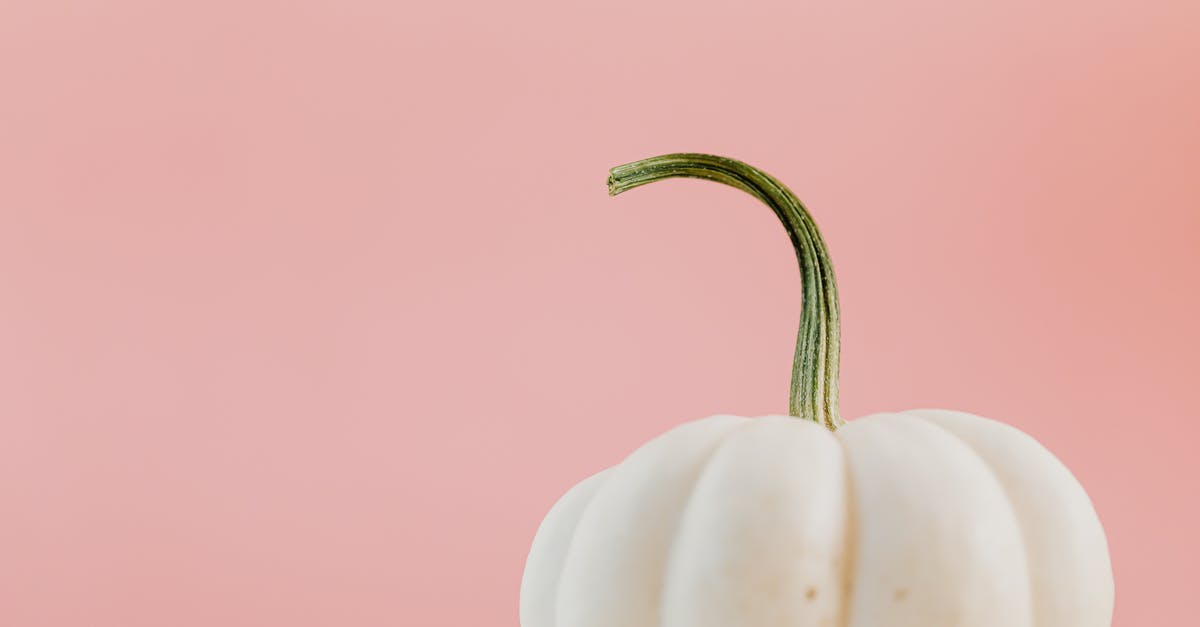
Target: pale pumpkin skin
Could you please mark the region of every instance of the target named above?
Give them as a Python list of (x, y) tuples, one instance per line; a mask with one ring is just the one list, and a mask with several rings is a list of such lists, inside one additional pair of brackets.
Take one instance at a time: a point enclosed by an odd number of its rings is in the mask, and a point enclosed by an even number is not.
[(620, 463), (574, 486), (549, 512), (532, 543), (521, 588), (521, 627), (1109, 627), (1115, 592), (1105, 535), (1088, 496), (1066, 467), (1030, 436), (1002, 423), (957, 411), (919, 410), (861, 417), (833, 431), (812, 421), (782, 416), (755, 418), (715, 416), (680, 426), (650, 441)]

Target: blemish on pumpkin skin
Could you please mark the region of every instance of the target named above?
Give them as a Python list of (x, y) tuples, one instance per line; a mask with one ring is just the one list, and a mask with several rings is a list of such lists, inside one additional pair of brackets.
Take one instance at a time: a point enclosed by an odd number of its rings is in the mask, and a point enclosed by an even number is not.
[(893, 598), (895, 602), (900, 602), (906, 599), (909, 591), (905, 588), (899, 588), (894, 591)]
[(809, 586), (806, 591), (805, 596), (807, 600), (812, 601), (817, 597), (818, 591), (815, 586)]

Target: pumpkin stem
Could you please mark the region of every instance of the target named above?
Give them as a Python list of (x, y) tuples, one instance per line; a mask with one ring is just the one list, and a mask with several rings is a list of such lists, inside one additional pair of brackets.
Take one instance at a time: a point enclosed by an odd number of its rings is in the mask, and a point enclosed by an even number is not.
[(683, 177), (705, 179), (738, 188), (756, 197), (770, 207), (783, 223), (795, 249), (801, 273), (803, 301), (791, 382), (789, 413), (794, 416), (815, 421), (833, 430), (845, 424), (838, 410), (838, 384), (840, 337), (840, 323), (837, 289), (831, 261), (826, 247), (809, 213), (792, 192), (770, 175), (737, 160), (704, 154), (679, 153), (650, 158), (612, 168), (608, 181), (609, 194), (614, 196), (624, 191), (666, 178)]

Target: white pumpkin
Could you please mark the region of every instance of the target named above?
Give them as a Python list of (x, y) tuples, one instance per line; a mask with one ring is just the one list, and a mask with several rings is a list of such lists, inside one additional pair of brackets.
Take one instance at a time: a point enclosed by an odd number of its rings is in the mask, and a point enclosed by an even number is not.
[(960, 412), (929, 410), (873, 415), (846, 423), (837, 414), (838, 321), (836, 288), (825, 248), (806, 211), (786, 188), (767, 175), (740, 162), (713, 156), (684, 154), (659, 157), (613, 169), (612, 193), (671, 176), (691, 176), (727, 183), (753, 193), (777, 211), (792, 237), (800, 262), (806, 294), (792, 387), (791, 415), (756, 418), (717, 416), (681, 425), (642, 446), (622, 462), (576, 485), (552, 508), (535, 536), (521, 584), (521, 627), (1107, 627), (1111, 622), (1114, 588), (1105, 535), (1088, 496), (1066, 467), (1031, 437), (1002, 423)]
[(1108, 627), (1112, 615), (1113, 583), (1105, 537), (1088, 497), (1069, 471), (1034, 439), (1002, 423), (959, 412), (928, 410), (870, 416), (852, 421), (834, 433), (810, 421), (776, 415), (754, 419), (721, 415), (682, 425), (644, 445), (622, 463), (578, 484), (557, 503), (540, 527), (528, 559), (521, 594), (522, 627)]

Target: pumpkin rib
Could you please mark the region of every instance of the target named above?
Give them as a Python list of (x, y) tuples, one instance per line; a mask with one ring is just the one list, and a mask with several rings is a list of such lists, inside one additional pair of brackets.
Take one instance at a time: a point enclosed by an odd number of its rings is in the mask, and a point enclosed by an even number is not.
[(986, 467), (959, 441), (911, 416), (886, 412), (851, 421), (836, 434), (848, 448), (855, 485), (864, 488), (855, 494), (859, 526), (851, 627), (874, 627), (884, 623), (897, 627), (971, 625), (975, 627), (1029, 627), (1027, 566), (1017, 563), (1021, 538), (1008, 503)]
[(989, 458), (981, 453), (973, 444), (954, 431), (931, 419), (920, 410), (910, 410), (900, 414), (913, 417), (942, 431), (963, 444), (972, 454), (976, 456), (991, 475), (1007, 502), (1016, 525), (1027, 573), (1026, 577), (1029, 581), (1030, 609), (1029, 623), (1030, 627), (1040, 627), (1037, 614), (1040, 592), (1033, 584), (1032, 569), (1033, 560), (1026, 540), (1027, 536), (1026, 524), (1020, 510), (1016, 506), (1008, 486)]
[[(539, 608), (549, 608), (549, 622), (535, 622), (547, 617), (541, 615), (536, 618), (525, 616), (522, 623), (528, 627), (554, 627), (557, 621), (555, 617), (559, 586), (563, 569), (580, 520), (603, 487), (612, 468), (608, 467), (579, 482), (559, 498), (550, 509), (538, 529), (526, 563), (525, 574), (522, 579), (522, 600), (527, 596), (523, 592), (540, 587), (543, 598)], [(537, 570), (538, 563), (548, 557), (557, 562), (549, 587), (530, 578), (535, 575), (540, 580), (543, 574)], [(556, 546), (548, 546), (556, 532), (567, 536), (566, 541)], [(522, 614), (532, 611), (522, 602)], [(576, 507), (574, 512), (563, 511), (568, 507)], [(587, 498), (581, 505), (575, 502), (581, 498)], [(578, 496), (582, 492), (591, 492), (584, 497)], [(525, 620), (535, 620), (533, 624), (526, 624)], [(555, 551), (558, 555), (546, 555)], [(549, 602), (543, 599), (549, 595)]]
[[(1008, 491), (1024, 535), (1029, 563), (1036, 624), (1048, 627), (1064, 625), (1097, 626), (1111, 624), (1113, 593), (1112, 567), (1102, 526), (1087, 493), (1062, 461), (1033, 437), (1008, 424), (959, 411), (925, 409), (912, 411), (956, 434), (963, 440), (974, 443), (974, 447), (986, 459), (994, 459), (993, 468)], [(1052, 519), (1045, 516), (1050, 510), (1057, 513)]]
[(659, 627), (663, 625), (664, 606), (666, 583), (671, 571), (672, 559), (680, 537), (680, 532), (689, 514), (697, 487), (708, 471), (711, 463), (716, 456), (730, 441), (736, 434), (756, 425), (758, 421), (754, 419), (749, 419), (744, 423), (733, 428), (721, 436), (718, 442), (704, 458), (700, 465), (699, 470), (689, 485), (673, 529), (669, 537), (670, 539), (664, 555), (663, 566), (658, 578), (657, 618), (656, 622)]
[(557, 615), (557, 606), (563, 571), (570, 555), (571, 548), (575, 541), (579, 527), (579, 523), (588, 512), (595, 501), (597, 496), (604, 488), (613, 467), (609, 467), (592, 476), (599, 477), (598, 484), (588, 497), (586, 501), (580, 509), (579, 513), (571, 523), (569, 538), (564, 546), (561, 560), (558, 566), (558, 574), (555, 579), (551, 592), (553, 596), (553, 607), (551, 623), (548, 627), (556, 627), (558, 622)]
[[(684, 491), (690, 489), (708, 457), (728, 433), (745, 425), (748, 418), (726, 415), (718, 415), (671, 429), (638, 448), (613, 468), (613, 473), (579, 522), (559, 583), (555, 627), (596, 627), (619, 624), (641, 627), (652, 624), (650, 616), (657, 618), (660, 590), (655, 588), (665, 567), (666, 547), (675, 529), (674, 522), (682, 512)], [(600, 598), (590, 582), (607, 580), (612, 584), (603, 588), (608, 594)], [(636, 488), (647, 484), (653, 479), (659, 480), (657, 487), (649, 492)]]
[(729, 433), (698, 476), (671, 544), (671, 553), (664, 579), (660, 627), (724, 627), (734, 624), (756, 627), (784, 625), (836, 627), (841, 607), (841, 546), (845, 528), (842, 480), (845, 454), (833, 434), (819, 424), (776, 415), (756, 418), (745, 428)]

